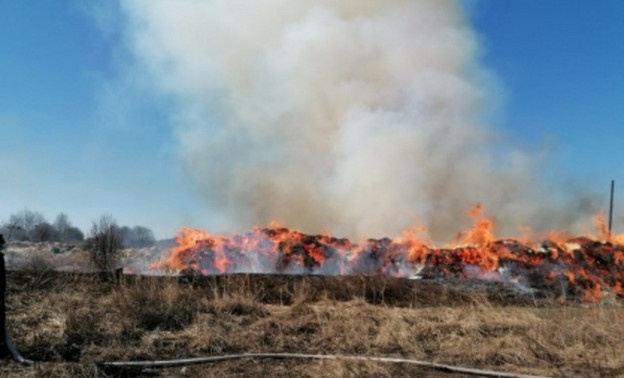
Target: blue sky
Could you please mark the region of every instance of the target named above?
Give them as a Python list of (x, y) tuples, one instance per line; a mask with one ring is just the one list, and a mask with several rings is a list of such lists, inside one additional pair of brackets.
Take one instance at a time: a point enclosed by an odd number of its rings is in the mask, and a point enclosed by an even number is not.
[[(42, 212), (51, 222), (59, 212), (66, 212), (74, 224), (86, 231), (93, 220), (103, 214), (111, 214), (123, 225), (144, 225), (154, 230), (158, 237), (170, 237), (182, 225), (203, 227), (208, 209), (195, 191), (179, 159), (174, 131), (170, 124), (167, 100), (141, 90), (141, 83), (129, 86), (128, 78), (120, 77), (121, 68), (126, 62), (120, 28), (123, 22), (101, 22), (77, 1), (63, 0), (33, 3), (13, 0), (0, 3), (0, 175), (0, 222), (8, 219), (10, 214), (25, 208)], [(543, 168), (542, 176), (559, 190), (587, 190), (598, 194), (605, 205), (609, 181), (614, 178), (618, 188), (624, 188), (624, 1), (619, 0), (584, 1), (578, 0), (522, 1), (478, 0), (470, 8), (470, 19), (480, 39), (483, 64), (497, 77), (503, 90), (503, 104), (494, 125), (509, 140), (530, 149), (547, 149), (550, 153), (549, 162)], [(618, 200), (624, 203), (624, 190), (618, 189)]]
[(505, 110), (506, 127), (510, 138), (529, 144), (542, 140), (552, 143), (564, 169), (564, 175), (579, 181), (599, 181), (602, 186), (610, 177), (622, 179), (622, 150), (624, 139), (621, 134), (624, 129), (624, 24), (624, 2), (615, 0), (594, 2), (575, 0), (569, 1), (551, 0), (538, 2), (522, 1), (486, 1), (475, 13), (475, 26), (482, 35), (486, 51), (485, 62), (499, 77), (508, 94)]

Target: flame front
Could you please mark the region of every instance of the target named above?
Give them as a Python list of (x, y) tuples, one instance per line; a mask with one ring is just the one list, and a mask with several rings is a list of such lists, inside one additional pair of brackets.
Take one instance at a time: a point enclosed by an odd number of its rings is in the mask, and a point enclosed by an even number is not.
[(177, 235), (178, 245), (172, 248), (168, 257), (153, 266), (178, 272), (206, 275), (229, 273), (299, 273), (333, 275), (385, 275), (401, 277), (418, 276), (425, 278), (445, 277), (511, 280), (531, 289), (543, 289), (558, 293), (564, 298), (569, 296), (587, 301), (599, 301), (607, 291), (624, 297), (624, 235), (610, 235), (604, 224), (604, 215), (595, 216), (598, 237), (571, 237), (561, 231), (550, 232), (541, 242), (528, 241), (529, 230), (525, 228), (522, 242), (514, 239), (497, 239), (494, 234), (495, 222), (485, 216), (483, 206), (478, 203), (466, 213), (474, 221), (471, 229), (458, 233), (456, 242), (437, 249), (423, 226), (414, 226), (396, 238), (368, 239), (356, 243), (348, 239), (334, 237), (328, 232), (318, 235), (308, 235), (273, 223), (265, 228), (255, 228), (246, 233), (232, 236), (212, 235), (204, 231), (184, 228)]

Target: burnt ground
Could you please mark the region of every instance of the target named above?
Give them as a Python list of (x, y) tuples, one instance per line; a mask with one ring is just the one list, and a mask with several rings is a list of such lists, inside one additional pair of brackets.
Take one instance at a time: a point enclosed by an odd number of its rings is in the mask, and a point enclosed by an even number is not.
[(456, 375), (407, 365), (368, 361), (248, 359), (172, 368), (113, 371), (101, 368), (100, 362), (186, 358), (229, 354), (275, 352), (397, 357), (506, 372), (558, 376), (624, 376), (624, 326), (624, 309), (620, 300), (610, 295), (599, 303), (561, 302), (545, 293), (522, 290), (510, 283), (455, 279), (415, 280), (380, 277), (337, 277), (282, 275), (236, 275), (205, 277), (157, 277), (123, 276), (119, 279), (107, 276), (35, 270), (30, 272), (9, 272), (7, 300), (9, 325), (16, 345), (26, 357), (40, 362), (34, 366), (23, 366), (11, 361), (0, 361), (0, 375), (20, 377), (120, 376), (261, 376), (424, 376), (443, 377)]

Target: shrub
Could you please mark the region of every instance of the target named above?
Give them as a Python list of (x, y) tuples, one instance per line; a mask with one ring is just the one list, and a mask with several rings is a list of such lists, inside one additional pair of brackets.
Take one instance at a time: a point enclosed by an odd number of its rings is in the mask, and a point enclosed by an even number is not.
[(193, 291), (185, 286), (181, 288), (179, 284), (172, 282), (162, 282), (150, 280), (145, 280), (133, 285), (125, 286), (118, 291), (116, 296), (119, 308), (131, 309), (131, 319), (134, 326), (146, 330), (180, 330), (191, 324), (196, 314), (201, 306), (199, 298), (193, 295)]
[(115, 220), (109, 215), (101, 216), (98, 221), (94, 222), (91, 231), (90, 236), (86, 244), (90, 257), (90, 259), (95, 268), (105, 272), (114, 272), (120, 263), (122, 244), (120, 229)]
[(153, 233), (149, 228), (142, 226), (137, 225), (131, 228), (127, 226), (121, 227), (121, 231), (122, 239), (124, 246), (128, 248), (143, 248), (152, 246), (157, 242)]
[(36, 225), (31, 233), (31, 240), (35, 242), (41, 242), (54, 241), (59, 239), (58, 233), (54, 227), (50, 223), (44, 222)]

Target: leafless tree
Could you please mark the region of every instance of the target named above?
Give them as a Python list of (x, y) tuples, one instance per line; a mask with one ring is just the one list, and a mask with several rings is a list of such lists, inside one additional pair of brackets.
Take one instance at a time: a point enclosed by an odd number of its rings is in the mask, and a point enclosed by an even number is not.
[(82, 231), (78, 228), (76, 227), (71, 227), (66, 230), (62, 240), (67, 241), (83, 241), (84, 239), (84, 235)]
[(157, 242), (153, 233), (149, 228), (142, 226), (135, 226), (131, 228), (127, 226), (123, 226), (121, 229), (122, 238), (124, 247), (131, 248), (143, 248), (152, 246)]
[(31, 240), (37, 242), (41, 242), (54, 241), (60, 239), (57, 230), (50, 224), (46, 222), (43, 222), (36, 225), (31, 233)]
[(135, 245), (140, 248), (148, 247), (154, 245), (156, 241), (155, 237), (153, 233), (149, 228), (142, 226), (133, 226), (133, 232), (135, 241)]
[(89, 239), (87, 241), (87, 245), (93, 265), (99, 270), (107, 272), (113, 272), (118, 266), (120, 262), (120, 252), (123, 247), (120, 229), (115, 220), (109, 215), (104, 215), (94, 222), (91, 230)]
[(7, 226), (6, 224), (8, 238), (15, 240), (31, 240), (36, 226), (46, 222), (45, 218), (38, 212), (32, 211), (28, 209), (25, 209), (15, 214), (11, 214)]
[(55, 219), (54, 224), (53, 222), (54, 227), (58, 233), (61, 240), (64, 240), (64, 237), (67, 232), (68, 229), (72, 226), (67, 215), (63, 213), (59, 213)]
[(80, 241), (84, 240), (84, 234), (78, 228), (74, 227), (70, 221), (68, 216), (64, 213), (60, 213), (55, 219), (53, 225), (58, 234), (58, 240), (63, 241)]

